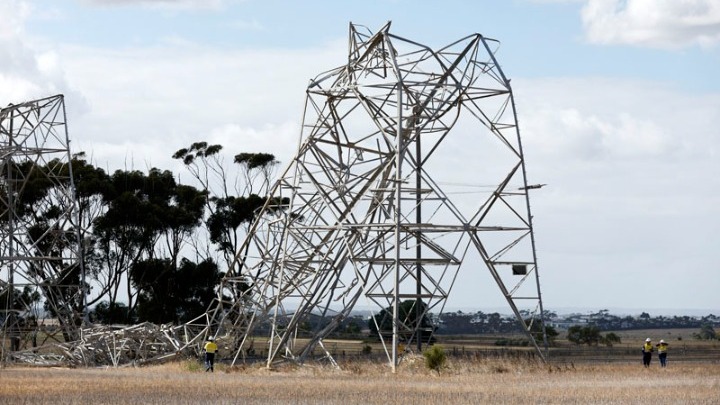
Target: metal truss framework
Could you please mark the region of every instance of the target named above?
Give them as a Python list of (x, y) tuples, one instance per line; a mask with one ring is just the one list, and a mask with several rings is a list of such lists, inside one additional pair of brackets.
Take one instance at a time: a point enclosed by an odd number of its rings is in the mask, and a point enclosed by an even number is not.
[[(476, 33), (436, 50), (390, 33), (390, 22), (374, 33), (360, 26), (350, 24), (347, 64), (319, 75), (308, 85), (299, 151), (270, 191), (270, 198), (258, 214), (221, 285), (216, 301), (202, 317), (182, 326), (165, 325), (151, 333), (133, 327), (108, 333), (99, 328), (84, 330), (82, 341), (61, 345), (67, 361), (87, 364), (89, 359), (111, 359), (110, 363), (159, 361), (184, 352), (198, 353), (205, 337), (214, 336), (231, 351), (233, 364), (251, 352), (257, 336), (267, 335), (267, 366), (287, 358), (301, 362), (319, 352), (334, 365), (334, 360), (322, 341), (332, 334), (360, 303), (390, 314), (392, 331), (377, 323), (378, 335), (394, 371), (397, 366), (400, 346), (420, 345), (433, 330), (417, 320), (442, 311), (461, 271), (489, 274), (540, 357), (545, 358), (541, 344), (548, 348), (542, 321), (543, 311), (528, 191), (525, 164), (512, 90), (494, 55), (498, 42)], [(326, 321), (307, 331), (308, 320), (320, 316)], [(23, 359), (37, 362), (38, 356), (24, 351)], [(49, 350), (44, 361), (53, 361), (56, 350)], [(410, 311), (400, 309), (406, 302), (415, 303)]]
[[(399, 346), (420, 343), (423, 332), (421, 322), (414, 322), (431, 311), (441, 312), (463, 263), (483, 263), (540, 356), (544, 357), (536, 336), (545, 342), (544, 329), (532, 326), (543, 314), (529, 200), (525, 166), (511, 88), (494, 55), (495, 41), (476, 33), (436, 50), (390, 33), (390, 22), (374, 34), (360, 26), (350, 25), (348, 63), (319, 75), (308, 86), (299, 152), (271, 191), (272, 197), (260, 212), (223, 283), (218, 305), (208, 313), (208, 334), (234, 336), (237, 350), (233, 362), (243, 356), (248, 337), (260, 330), (269, 330), (268, 366), (283, 357), (303, 361), (317, 349), (324, 350), (323, 339), (335, 330), (360, 300), (380, 309), (393, 308), (392, 333), (379, 333), (394, 370), (397, 363)], [(452, 181), (472, 162), (454, 159), (443, 143), (470, 149), (482, 168), (471, 175), (474, 184), (490, 185), (483, 198), (452, 200), (458, 185)], [(316, 314), (333, 319), (300, 340), (298, 332), (304, 321)], [(415, 301), (414, 316), (400, 313), (400, 302)]]
[[(2, 324), (1, 348), (3, 361), (7, 354), (31, 343), (21, 339), (33, 339), (32, 346), (55, 340), (59, 342), (79, 339), (82, 316), (75, 309), (84, 307), (80, 285), (83, 278), (79, 252), (79, 230), (76, 224), (77, 207), (70, 163), (70, 152), (63, 95), (59, 95), (0, 108), (0, 320)], [(45, 310), (38, 308), (44, 302)]]

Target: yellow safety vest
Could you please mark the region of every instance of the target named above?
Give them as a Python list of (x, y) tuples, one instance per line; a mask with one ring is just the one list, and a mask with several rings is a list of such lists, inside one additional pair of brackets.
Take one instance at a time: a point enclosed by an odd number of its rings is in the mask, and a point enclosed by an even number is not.
[(658, 344), (658, 353), (663, 353), (667, 352), (668, 346), (669, 345), (665, 343), (663, 344)]
[(204, 347), (204, 350), (208, 353), (214, 353), (218, 350), (218, 346), (213, 342), (207, 342)]
[(651, 343), (648, 342), (643, 345), (643, 348), (644, 352), (648, 353), (653, 351), (653, 347)]

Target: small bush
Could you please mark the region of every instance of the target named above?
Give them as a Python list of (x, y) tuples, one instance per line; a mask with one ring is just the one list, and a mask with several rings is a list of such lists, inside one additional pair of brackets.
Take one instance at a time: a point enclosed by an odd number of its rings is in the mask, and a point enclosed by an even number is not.
[(424, 351), (423, 355), (425, 359), (425, 364), (428, 369), (436, 371), (439, 375), (441, 369), (443, 368), (447, 360), (446, 355), (444, 349), (441, 345), (433, 345)]

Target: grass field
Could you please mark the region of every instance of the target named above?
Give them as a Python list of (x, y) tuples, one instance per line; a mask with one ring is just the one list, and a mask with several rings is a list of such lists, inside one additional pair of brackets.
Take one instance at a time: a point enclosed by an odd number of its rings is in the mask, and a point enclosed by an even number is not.
[(549, 364), (508, 358), (474, 359), (449, 357), (447, 366), (439, 375), (426, 369), (422, 357), (412, 357), (403, 361), (394, 375), (386, 364), (364, 360), (348, 361), (340, 364), (341, 370), (326, 366), (304, 366), (288, 365), (269, 370), (259, 365), (232, 367), (218, 365), (215, 373), (205, 373), (195, 360), (137, 368), (76, 369), (9, 367), (0, 370), (0, 404), (330, 404), (462, 404), (589, 403), (720, 404), (720, 365), (717, 361), (705, 363), (671, 363), (667, 369), (660, 369), (655, 363), (649, 370), (636, 363), (588, 364), (561, 363)]
[[(497, 347), (494, 342), (502, 336), (489, 335), (444, 337), (441, 342), (449, 356), (447, 365), (439, 375), (426, 369), (422, 356), (410, 353), (404, 357), (396, 373), (392, 373), (380, 344), (361, 340), (325, 340), (325, 345), (339, 363), (340, 368), (314, 364), (302, 366), (290, 363), (267, 370), (262, 361), (230, 368), (228, 358), (216, 366), (216, 373), (205, 373), (197, 359), (152, 366), (115, 368), (46, 368), (14, 365), (0, 366), (0, 404), (355, 404), (562, 404), (648, 403), (655, 404), (720, 404), (720, 341), (700, 341), (690, 338), (696, 329), (672, 329), (668, 330), (642, 330), (618, 332), (623, 342), (612, 347), (574, 345), (561, 337), (551, 349), (549, 363), (540, 362), (529, 347)], [(650, 369), (642, 368), (639, 348), (646, 337), (670, 342), (669, 367), (660, 370), (656, 356)], [(357, 355), (367, 345), (372, 346), (372, 356)]]
[[(670, 344), (670, 358), (677, 362), (695, 362), (720, 361), (720, 341), (703, 341), (692, 338), (693, 334), (698, 332), (697, 327), (687, 329), (661, 329), (614, 331), (621, 339), (621, 343), (617, 343), (610, 347), (603, 345), (596, 346), (578, 345), (567, 341), (563, 333), (550, 348), (550, 359), (559, 362), (589, 363), (608, 362), (641, 362), (640, 348), (648, 336), (656, 343), (662, 338)], [(499, 346), (495, 343), (502, 340), (528, 341), (525, 335), (519, 333), (514, 335), (504, 334), (491, 335), (493, 334), (458, 336), (438, 336), (438, 343), (444, 346), (447, 352), (455, 356), (473, 356), (492, 357), (500, 355), (525, 354), (532, 355), (534, 349), (529, 346)], [(364, 346), (368, 346), (377, 358), (385, 356), (383, 347), (379, 342), (345, 339), (325, 339), (323, 343), (332, 356), (341, 360), (345, 357), (360, 357)], [(259, 339), (255, 342), (259, 354), (265, 355), (267, 348), (263, 341)], [(408, 347), (412, 351), (418, 351), (413, 347)], [(321, 355), (319, 348), (315, 353)]]

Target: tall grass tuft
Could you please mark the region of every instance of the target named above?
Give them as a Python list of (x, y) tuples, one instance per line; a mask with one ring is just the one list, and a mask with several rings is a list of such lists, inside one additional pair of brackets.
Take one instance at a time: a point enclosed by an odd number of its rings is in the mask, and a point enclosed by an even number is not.
[(181, 368), (185, 370), (185, 371), (194, 372), (204, 371), (204, 365), (200, 362), (197, 360), (193, 359), (189, 359), (181, 362)]
[(442, 368), (444, 367), (447, 360), (446, 354), (443, 347), (440, 345), (433, 345), (427, 349), (423, 352), (423, 356), (425, 359), (425, 364), (428, 369), (436, 371), (439, 375)]

